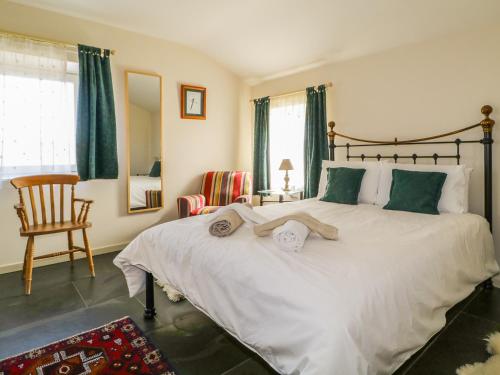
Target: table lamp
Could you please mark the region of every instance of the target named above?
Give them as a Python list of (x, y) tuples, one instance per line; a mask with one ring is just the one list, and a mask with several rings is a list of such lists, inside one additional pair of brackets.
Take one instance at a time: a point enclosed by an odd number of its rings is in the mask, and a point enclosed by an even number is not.
[(285, 183), (285, 188), (284, 186), (283, 191), (288, 191), (290, 190), (289, 185), (288, 186), (289, 180), (288, 171), (294, 169), (290, 159), (283, 159), (280, 165), (279, 170), (286, 170), (284, 179)]

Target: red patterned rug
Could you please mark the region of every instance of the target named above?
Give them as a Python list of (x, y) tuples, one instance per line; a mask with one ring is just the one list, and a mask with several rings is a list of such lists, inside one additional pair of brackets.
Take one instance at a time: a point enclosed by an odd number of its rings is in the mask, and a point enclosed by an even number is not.
[(118, 375), (133, 374), (176, 375), (172, 367), (155, 347), (143, 334), (133, 321), (126, 317), (92, 330), (28, 352), (0, 361), (0, 375), (65, 375), (110, 374)]

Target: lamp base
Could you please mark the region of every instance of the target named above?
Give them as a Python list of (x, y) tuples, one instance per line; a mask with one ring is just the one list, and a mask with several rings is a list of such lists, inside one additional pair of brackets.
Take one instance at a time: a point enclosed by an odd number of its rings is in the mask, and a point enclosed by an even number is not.
[(281, 190), (286, 191), (290, 191), (289, 184), (288, 186), (289, 181), (288, 170), (286, 170), (284, 179), (285, 183), (285, 185), (283, 189)]

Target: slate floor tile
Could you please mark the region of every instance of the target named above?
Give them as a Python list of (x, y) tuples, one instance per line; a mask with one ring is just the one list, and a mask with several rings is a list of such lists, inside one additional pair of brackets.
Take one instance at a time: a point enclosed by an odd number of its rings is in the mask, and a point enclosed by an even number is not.
[[(114, 273), (122, 275), (122, 271), (112, 263), (113, 259), (116, 257), (119, 252), (110, 252), (102, 255), (94, 256), (94, 267), (96, 275), (102, 273)], [(88, 274), (89, 271), (87, 259), (83, 258), (75, 262), (74, 268), (80, 272)]]
[(112, 272), (101, 272), (96, 274), (95, 278), (84, 278), (73, 281), (74, 285), (88, 306), (107, 301), (114, 298), (122, 296), (128, 296), (128, 289), (125, 282), (124, 275)]
[(482, 288), (478, 287), (466, 298), (462, 301), (458, 303), (446, 312), (446, 319), (447, 325), (454, 318), (462, 311), (466, 308), (480, 295), (483, 290)]
[(486, 360), (489, 356), (485, 349), (484, 337), (490, 333), (500, 328), (500, 324), (478, 317), (464, 313), (460, 313), (458, 317), (439, 335), (434, 343), (424, 351), (422, 355), (417, 361), (404, 375), (431, 375), (454, 374), (457, 368), (467, 363), (482, 362)]
[(268, 365), (261, 359), (256, 359), (250, 358), (225, 372), (221, 375), (273, 375), (278, 374)]
[(33, 321), (41, 320), (84, 307), (84, 304), (73, 285), (70, 283), (60, 284), (57, 288), (42, 288), (28, 296), (23, 295), (0, 298), (1, 313), (0, 324), (0, 332), (10, 328), (20, 326)]
[[(57, 287), (62, 284), (81, 279), (91, 279), (87, 259), (79, 259), (74, 261), (73, 265), (68, 262), (63, 262), (41, 267), (35, 267), (33, 270), (32, 291), (32, 295), (37, 294), (39, 290), (46, 289), (52, 287)], [(24, 295), (24, 286), (20, 271), (3, 274), (0, 274), (0, 298)], [(117, 253), (113, 252), (94, 257), (94, 262), (96, 275), (108, 274), (110, 273), (121, 274), (121, 271), (111, 262)]]
[[(79, 269), (72, 268), (69, 263), (64, 263), (65, 266), (63, 270), (60, 264), (34, 268), (32, 278), (32, 296), (35, 296), (44, 290), (51, 289), (70, 282), (79, 278), (90, 278), (89, 272), (83, 272)], [(0, 298), (19, 296), (24, 295), (24, 284), (21, 275), (21, 271), (0, 275)]]
[(482, 317), (500, 323), (500, 288), (485, 289), (466, 309), (468, 313)]
[(185, 375), (218, 375), (224, 372), (249, 358), (252, 354), (249, 350), (244, 347), (226, 333), (220, 328), (214, 325), (209, 325), (194, 331), (183, 331), (170, 326), (157, 329), (148, 333), (148, 337), (167, 355), (170, 361), (180, 374)]

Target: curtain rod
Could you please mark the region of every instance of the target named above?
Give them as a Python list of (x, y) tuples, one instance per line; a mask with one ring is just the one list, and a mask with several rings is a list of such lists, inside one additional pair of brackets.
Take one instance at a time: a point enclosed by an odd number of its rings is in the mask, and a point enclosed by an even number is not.
[[(304, 90), (292, 91), (294, 92), (288, 92), (272, 96), (270, 96), (271, 99), (280, 97), (287, 96), (300, 93), (306, 91), (306, 89), (302, 89)], [(333, 82), (329, 82), (323, 85), (325, 85), (325, 88), (328, 88), (333, 86)], [(259, 98), (254, 98), (256, 99), (250, 99), (249, 102), (252, 102)]]
[[(65, 47), (76, 47), (78, 43), (72, 43), (49, 39), (37, 37), (29, 35), (12, 32), (1, 30), (0, 29), (0, 34), (12, 37), (21, 39), (30, 40), (37, 42), (49, 44), (62, 46)], [(116, 51), (114, 50), (110, 50), (110, 54), (114, 55)]]

